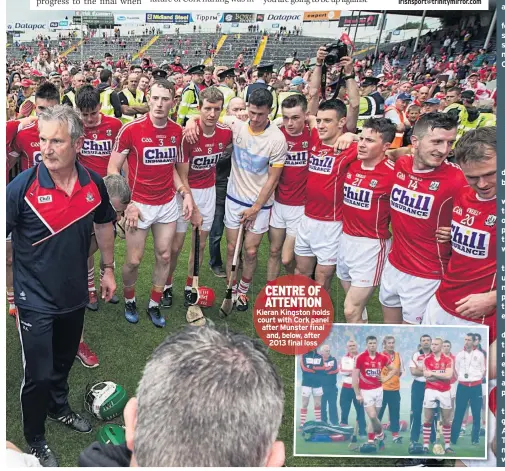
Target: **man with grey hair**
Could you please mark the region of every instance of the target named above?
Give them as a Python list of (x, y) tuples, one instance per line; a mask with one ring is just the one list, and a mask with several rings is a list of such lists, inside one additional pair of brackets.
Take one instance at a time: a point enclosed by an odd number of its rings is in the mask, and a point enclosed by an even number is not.
[(45, 418), (60, 422), (77, 432), (86, 433), (91, 432), (91, 424), (71, 410), (68, 400), (69, 387), (67, 379), (77, 351), (83, 326), (85, 308), (89, 300), (87, 285), (87, 258), (94, 224), (95, 236), (103, 258), (105, 271), (102, 283), (102, 297), (109, 302), (116, 289), (113, 271), (114, 233), (112, 223), (115, 217), (104, 183), (96, 173), (83, 167), (75, 158), (83, 143), (83, 124), (77, 113), (66, 105), (57, 105), (42, 112), (38, 119), (42, 160), (38, 167), (31, 168), (21, 174), (7, 186), (7, 234), (12, 233), (12, 239), (16, 249), (13, 262), (14, 283), (24, 367), (24, 377), (21, 390), (21, 400), (24, 434), (32, 453), (38, 458), (43, 466), (58, 466), (57, 459), (45, 441)]
[[(267, 355), (263, 344), (244, 335), (218, 331), (208, 327), (197, 328), (188, 326), (183, 330), (169, 336), (155, 351), (146, 366), (135, 397), (128, 402), (124, 412), (127, 444), (120, 446), (93, 444), (80, 455), (79, 466), (92, 467), (116, 466), (163, 467), (279, 467), (284, 464), (285, 454), (283, 443), (275, 440), (282, 420), (284, 397), (281, 381)], [(211, 404), (205, 401), (210, 397)]]

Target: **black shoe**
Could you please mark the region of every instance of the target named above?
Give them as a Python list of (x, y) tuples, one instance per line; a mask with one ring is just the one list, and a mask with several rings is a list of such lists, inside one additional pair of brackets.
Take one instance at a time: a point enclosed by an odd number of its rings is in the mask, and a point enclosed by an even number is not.
[(137, 310), (135, 301), (131, 301), (133, 302), (128, 302), (125, 304), (125, 308), (124, 315), (127, 321), (134, 324), (138, 323), (139, 319), (139, 314)]
[(120, 301), (117, 295), (114, 294), (109, 302), (109, 303), (114, 304), (118, 304)]
[(59, 467), (58, 461), (54, 453), (48, 446), (45, 440), (37, 442), (30, 445), (30, 454), (34, 455), (39, 461), (42, 467)]
[(162, 315), (159, 306), (152, 306), (154, 307), (149, 307), (147, 310), (147, 314), (148, 314), (153, 324), (157, 327), (161, 328), (165, 327), (166, 323), (165, 319)]
[(85, 419), (80, 416), (76, 413), (71, 411), (65, 415), (61, 416), (52, 414), (48, 414), (48, 419), (54, 421), (60, 422), (67, 426), (73, 430), (80, 433), (90, 433), (92, 430), (91, 424)]
[(165, 289), (161, 300), (161, 306), (164, 308), (170, 308), (172, 305), (172, 299), (173, 295), (172, 291), (172, 287), (168, 287), (170, 288)]
[(226, 273), (222, 266), (211, 266), (210, 268), (214, 275), (219, 278), (226, 278)]
[(184, 292), (184, 307), (188, 308), (191, 304), (192, 306), (191, 299), (191, 295), (192, 293), (190, 289), (185, 289)]
[(240, 292), (237, 297), (235, 306), (238, 311), (243, 312), (247, 311), (249, 306), (248, 305), (249, 298), (244, 294)]

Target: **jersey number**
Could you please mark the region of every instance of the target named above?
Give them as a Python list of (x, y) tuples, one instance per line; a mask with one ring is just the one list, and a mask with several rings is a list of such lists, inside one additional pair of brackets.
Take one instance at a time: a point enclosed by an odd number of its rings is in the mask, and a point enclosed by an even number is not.
[(418, 183), (416, 182), (418, 181), (410, 180), (408, 184), (408, 188), (414, 190), (414, 191), (417, 190)]
[(360, 186), (361, 183), (363, 179), (361, 178), (355, 178), (355, 179), (352, 184), (354, 186)]
[(474, 216), (470, 216), (469, 214), (466, 214), (463, 219), (462, 218), (461, 224), (471, 226), (474, 224)]

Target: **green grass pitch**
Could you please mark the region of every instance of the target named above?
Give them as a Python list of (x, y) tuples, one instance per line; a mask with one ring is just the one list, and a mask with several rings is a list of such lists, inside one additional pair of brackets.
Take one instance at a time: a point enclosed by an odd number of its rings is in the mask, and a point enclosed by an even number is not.
[[(187, 261), (190, 237), (187, 237), (174, 279), (174, 307), (164, 311), (167, 318), (167, 326), (163, 329), (155, 328), (146, 314), (146, 307), (149, 297), (154, 260), (151, 237), (149, 237), (136, 288), (137, 303), (141, 316), (138, 325), (131, 325), (124, 319), (122, 302), (116, 306), (101, 304), (98, 312), (86, 312), (84, 339), (100, 358), (100, 366), (95, 369), (85, 369), (77, 360), (70, 374), (70, 404), (76, 412), (83, 412), (83, 396), (87, 384), (103, 380), (110, 380), (123, 384), (130, 396), (134, 395), (145, 364), (155, 347), (170, 333), (186, 324), (183, 303), (183, 291), (187, 273)], [(293, 452), (295, 365), (295, 358), (271, 351), (270, 355), (284, 381), (285, 395), (284, 419), (278, 438), (286, 444), (286, 466), (304, 466), (392, 466), (394, 460), (385, 459), (294, 457)], [(6, 438), (24, 449), (25, 445), (22, 429), (19, 395), (22, 375), (21, 349), (14, 319), (9, 317), (7, 321), (6, 362), (7, 366), (6, 381)], [(91, 419), (95, 429), (91, 434), (83, 435), (71, 431), (61, 424), (50, 422), (46, 423), (46, 437), (50, 446), (59, 458), (61, 466), (76, 466), (79, 453), (95, 439), (95, 431), (101, 422)], [(242, 314), (235, 311), (225, 322), (219, 319), (218, 310), (225, 293), (225, 280), (216, 278), (208, 267), (208, 248), (200, 275), (200, 284), (212, 287), (216, 293), (216, 302), (214, 307), (205, 310), (205, 314), (219, 326), (226, 322), (230, 329), (256, 337), (252, 319), (252, 310)], [(265, 236), (259, 252), (258, 268), (250, 288), (251, 307), (255, 298), (266, 282), (266, 266), (268, 255), (268, 240)], [(343, 292), (335, 278), (332, 288), (332, 295), (335, 311), (335, 322), (344, 322), (343, 309)], [(124, 260), (125, 248), (124, 241), (116, 239), (116, 279), (118, 287), (118, 296), (122, 299), (121, 267)], [(381, 322), (381, 312), (376, 293), (368, 304), (369, 322)], [(335, 451), (334, 444), (313, 444), (319, 447), (330, 445)], [(225, 240), (222, 240), (222, 253), (225, 254)], [(452, 461), (445, 461), (445, 465), (452, 466)], [(206, 406), (204, 398), (202, 406)]]

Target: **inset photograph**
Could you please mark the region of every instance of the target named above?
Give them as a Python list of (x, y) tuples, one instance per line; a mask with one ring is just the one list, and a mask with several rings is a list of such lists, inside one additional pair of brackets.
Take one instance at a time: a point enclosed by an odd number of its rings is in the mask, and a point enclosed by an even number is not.
[(388, 458), (431, 458), (483, 460), (487, 459), (487, 362), (488, 330), (487, 326), (463, 327), (435, 327), (416, 325), (334, 324), (326, 341), (317, 349), (297, 357), (296, 366), (294, 455), (334, 457), (353, 456)]

